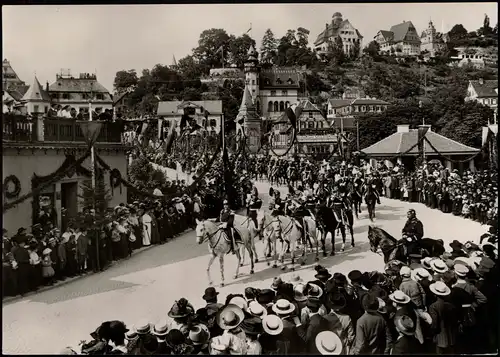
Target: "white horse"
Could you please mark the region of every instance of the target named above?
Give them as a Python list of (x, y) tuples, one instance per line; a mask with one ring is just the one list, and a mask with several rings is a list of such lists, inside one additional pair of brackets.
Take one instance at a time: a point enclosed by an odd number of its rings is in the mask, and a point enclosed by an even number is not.
[[(201, 221), (196, 218), (196, 240), (199, 245), (208, 241), (208, 249), (211, 255), (211, 257), (207, 269), (207, 274), (210, 286), (213, 284), (210, 274), (210, 269), (216, 257), (218, 257), (220, 262), (221, 282), (221, 286), (224, 286), (224, 256), (230, 252), (231, 248), (228, 235), (220, 225), (210, 220)], [(239, 226), (238, 231), (241, 237), (242, 242), (236, 242), (236, 246), (234, 248), (238, 261), (234, 278), (237, 279), (241, 262), (241, 258), (239, 246), (243, 245), (249, 252), (251, 260), (251, 269), (250, 274), (254, 273), (253, 251), (251, 245), (251, 235), (248, 229)]]
[[(301, 231), (292, 218), (281, 215), (274, 217), (267, 213), (259, 211), (258, 219), (259, 229), (264, 236), (267, 243), (269, 240), (274, 258), (274, 262), (273, 267), (277, 267), (277, 243), (278, 239), (282, 240), (282, 247), (278, 257), (282, 265), (282, 270), (286, 269), (286, 264), (284, 264), (284, 257), (288, 246), (290, 247), (292, 270), (294, 270), (295, 258), (295, 253), (299, 241), (302, 235)], [(307, 236), (316, 243), (316, 256), (315, 260), (319, 261), (319, 239), (315, 221), (310, 217), (305, 217), (307, 224)], [(304, 245), (303, 253), (299, 261), (304, 266), (307, 252), (307, 245)], [(264, 256), (268, 248), (268, 244), (265, 244)], [(269, 261), (266, 259), (268, 265), (270, 265)]]
[[(235, 214), (234, 217), (234, 224), (235, 228), (239, 230), (245, 228), (249, 230), (250, 234), (250, 245), (252, 249), (255, 259), (255, 263), (259, 262), (258, 261), (258, 255), (255, 246), (255, 238), (259, 235), (259, 231), (254, 222), (251, 218), (246, 216)], [(246, 249), (243, 247), (241, 247), (241, 254), (242, 258), (240, 267), (244, 265), (246, 254)]]

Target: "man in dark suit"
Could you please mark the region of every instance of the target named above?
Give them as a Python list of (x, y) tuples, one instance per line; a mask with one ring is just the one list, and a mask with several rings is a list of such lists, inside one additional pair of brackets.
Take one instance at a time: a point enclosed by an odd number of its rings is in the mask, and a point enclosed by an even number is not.
[(401, 316), (395, 316), (394, 322), (396, 329), (399, 334), (398, 338), (394, 343), (391, 352), (392, 355), (407, 354), (418, 354), (422, 353), (421, 345), (415, 337), (415, 325), (412, 319), (409, 316), (403, 315)]

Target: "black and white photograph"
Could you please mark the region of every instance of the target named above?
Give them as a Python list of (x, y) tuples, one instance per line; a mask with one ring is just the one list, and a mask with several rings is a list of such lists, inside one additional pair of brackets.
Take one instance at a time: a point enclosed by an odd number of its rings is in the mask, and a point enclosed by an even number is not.
[(2, 353), (10, 355), (418, 355), (497, 354), (499, 337), (498, 202), (498, 6), (497, 2), (422, 3), (240, 3), (49, 5), (2, 5), (2, 128), (3, 235), (2, 246)]

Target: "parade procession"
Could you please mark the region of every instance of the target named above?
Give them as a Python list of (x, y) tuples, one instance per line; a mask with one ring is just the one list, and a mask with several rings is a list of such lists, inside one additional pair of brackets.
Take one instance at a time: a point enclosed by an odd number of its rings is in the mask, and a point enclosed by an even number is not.
[[(218, 4), (99, 6), (6, 6), (4, 19), (3, 108), (2, 352), (6, 354), (123, 355), (269, 355), (498, 354), (499, 291), (498, 280), (498, 62), (497, 3), (390, 4), (350, 4)], [(16, 27), (21, 20), (49, 38), (46, 49), (34, 46), (33, 39)], [(113, 41), (108, 60), (92, 41)], [(191, 19), (190, 30), (158, 37), (184, 27), (187, 12)], [(71, 66), (96, 72), (75, 74), (59, 66)], [(290, 17), (281, 24), (274, 23), (277, 16)], [(177, 61), (176, 52), (187, 54)]]

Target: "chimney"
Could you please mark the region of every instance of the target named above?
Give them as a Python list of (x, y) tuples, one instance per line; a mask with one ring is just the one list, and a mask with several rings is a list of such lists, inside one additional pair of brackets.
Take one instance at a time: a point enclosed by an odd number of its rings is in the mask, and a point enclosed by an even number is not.
[(405, 124), (403, 125), (397, 125), (397, 133), (409, 132), (409, 128), (410, 126), (409, 124)]
[(49, 92), (49, 83), (50, 82), (46, 81), (46, 92)]
[(484, 79), (483, 78), (479, 78), (479, 84), (482, 85), (484, 84)]

